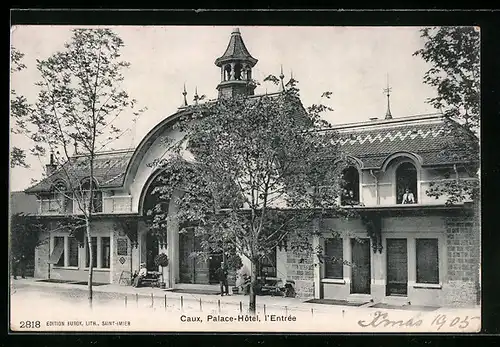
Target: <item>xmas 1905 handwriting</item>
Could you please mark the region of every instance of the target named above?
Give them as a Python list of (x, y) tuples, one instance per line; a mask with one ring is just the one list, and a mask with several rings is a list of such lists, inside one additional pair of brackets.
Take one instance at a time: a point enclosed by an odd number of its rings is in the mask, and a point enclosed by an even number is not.
[[(364, 328), (369, 327), (379, 328), (396, 327), (407, 328), (418, 327), (423, 324), (423, 320), (416, 316), (405, 320), (403, 319), (391, 320), (387, 312), (376, 311), (372, 319), (370, 320), (359, 320), (358, 325)], [(431, 327), (435, 327), (438, 331), (444, 327), (457, 328), (463, 330), (468, 328), (471, 324), (471, 323), (480, 318), (479, 316), (471, 316), (467, 315), (463, 316), (455, 316), (449, 317), (445, 314), (437, 314), (430, 323)]]

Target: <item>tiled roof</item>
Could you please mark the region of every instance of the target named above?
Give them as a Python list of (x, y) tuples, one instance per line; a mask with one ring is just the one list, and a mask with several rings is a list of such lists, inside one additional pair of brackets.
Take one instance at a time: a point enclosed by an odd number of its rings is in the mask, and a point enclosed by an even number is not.
[(400, 152), (408, 152), (420, 156), (423, 166), (429, 166), (445, 164), (449, 164), (454, 161), (448, 156), (443, 156), (443, 149), (450, 145), (456, 138), (443, 119), (439, 117), (435, 117), (429, 121), (421, 121), (412, 117), (408, 117), (408, 121), (404, 122), (404, 118), (397, 118), (393, 121), (385, 121), (381, 124), (366, 122), (362, 125), (339, 129), (341, 138), (340, 143), (343, 150), (349, 155), (361, 160), (364, 168), (380, 169), (390, 155)]
[[(135, 149), (117, 151), (98, 153), (94, 160), (94, 176), (101, 188), (122, 187), (127, 166)], [(66, 181), (67, 177), (62, 168), (50, 176), (33, 186), (24, 191), (28, 193), (32, 193), (46, 191), (50, 190), (53, 183), (61, 180)], [(75, 180), (80, 180), (89, 176), (88, 170), (88, 166), (86, 165), (87, 157), (79, 156), (71, 159), (74, 160), (71, 165), (65, 164), (67, 170), (72, 169), (70, 176)]]
[(224, 61), (233, 60), (245, 60), (251, 62), (252, 66), (256, 64), (258, 60), (252, 57), (246, 47), (240, 34), (239, 29), (235, 28), (231, 35), (230, 41), (224, 54), (220, 57), (216, 59), (215, 64), (219, 67)]
[(10, 192), (10, 213), (11, 215), (19, 213), (34, 214), (38, 212), (38, 204), (37, 199), (35, 196), (27, 194), (21, 191), (15, 192)]

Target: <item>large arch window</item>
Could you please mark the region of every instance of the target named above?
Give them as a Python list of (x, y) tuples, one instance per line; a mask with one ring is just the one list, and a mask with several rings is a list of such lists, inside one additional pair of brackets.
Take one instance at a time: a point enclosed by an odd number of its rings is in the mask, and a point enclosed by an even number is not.
[(355, 205), (359, 204), (359, 173), (356, 167), (352, 166), (344, 169), (342, 177), (343, 178), (342, 182), (341, 205)]
[(403, 162), (396, 170), (396, 194), (397, 204), (412, 204), (417, 203), (417, 171), (416, 166), (409, 162)]

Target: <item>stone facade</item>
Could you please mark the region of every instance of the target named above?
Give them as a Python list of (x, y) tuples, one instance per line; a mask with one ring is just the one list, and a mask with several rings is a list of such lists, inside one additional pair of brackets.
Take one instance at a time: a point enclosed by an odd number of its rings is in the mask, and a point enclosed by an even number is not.
[(48, 263), (50, 255), (50, 248), (49, 241), (50, 235), (47, 231), (40, 234), (40, 244), (36, 247), (35, 252), (35, 257), (34, 277), (39, 278), (47, 279), (49, 275), (49, 265)]
[(287, 279), (295, 281), (295, 289), (297, 297), (304, 298), (314, 298), (314, 272), (313, 255), (306, 256), (298, 254), (291, 252), (287, 252)]
[(479, 224), (471, 218), (456, 217), (446, 219), (446, 224), (447, 228), (446, 232), (448, 267), (448, 285), (446, 299), (446, 304), (454, 306), (461, 305), (470, 305), (478, 304), (479, 296), (480, 239)]

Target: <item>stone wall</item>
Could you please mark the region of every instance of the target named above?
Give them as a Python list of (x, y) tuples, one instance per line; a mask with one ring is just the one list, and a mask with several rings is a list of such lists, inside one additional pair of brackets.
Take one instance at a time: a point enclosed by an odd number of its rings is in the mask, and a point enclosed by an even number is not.
[(448, 283), (446, 296), (447, 304), (454, 306), (469, 305), (478, 304), (479, 292), (480, 242), (479, 223), (472, 217), (454, 217), (446, 220), (447, 257), (448, 265)]
[(35, 267), (34, 272), (34, 278), (40, 278), (47, 279), (49, 276), (49, 268), (48, 261), (50, 256), (49, 232), (45, 232), (40, 234), (40, 244), (36, 247), (35, 251), (34, 266)]
[(311, 254), (307, 256), (300, 254), (296, 254), (289, 251), (287, 253), (287, 279), (295, 281), (295, 289), (297, 297), (304, 298), (314, 298), (314, 271), (313, 257)]
[[(113, 231), (113, 240), (111, 260), (112, 262), (112, 283), (114, 284), (129, 285), (131, 276), (133, 272), (132, 255), (132, 248), (130, 240), (123, 231), (119, 223), (116, 223)], [(123, 281), (119, 281), (121, 277)]]

